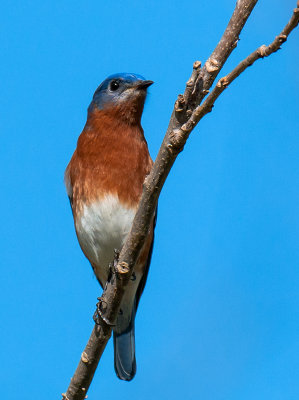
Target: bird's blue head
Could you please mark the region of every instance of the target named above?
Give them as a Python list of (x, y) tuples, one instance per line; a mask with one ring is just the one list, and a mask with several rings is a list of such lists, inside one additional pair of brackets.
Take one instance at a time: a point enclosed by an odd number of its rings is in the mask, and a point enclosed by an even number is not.
[(150, 80), (145, 80), (145, 78), (140, 75), (132, 73), (118, 73), (110, 76), (103, 81), (94, 93), (93, 99), (88, 109), (90, 113), (96, 108), (100, 110), (107, 109), (111, 107), (119, 107), (123, 109), (128, 108), (135, 108), (141, 109), (141, 115), (148, 87), (154, 83)]

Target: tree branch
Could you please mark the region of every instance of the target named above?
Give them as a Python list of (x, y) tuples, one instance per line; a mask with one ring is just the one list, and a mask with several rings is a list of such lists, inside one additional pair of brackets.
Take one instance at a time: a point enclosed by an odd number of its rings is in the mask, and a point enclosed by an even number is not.
[[(222, 37), (215, 49), (209, 58), (206, 62), (202, 72), (203, 82), (203, 90), (209, 90), (221, 69), (232, 52), (236, 47), (238, 43), (240, 34), (248, 18), (257, 2), (257, 0), (252, 1), (248, 0), (246, 1), (238, 0), (234, 12)], [(198, 104), (200, 104), (206, 93), (199, 94)]]
[(268, 46), (261, 46), (238, 65), (231, 73), (220, 79), (213, 90), (201, 106), (200, 103), (206, 95), (230, 54), (236, 46), (241, 32), (257, 0), (238, 0), (234, 12), (220, 41), (202, 69), (200, 61), (194, 63), (192, 75), (188, 81), (184, 95), (179, 95), (174, 108), (167, 131), (152, 170), (145, 180), (141, 200), (129, 234), (119, 256), (119, 260), (115, 260), (111, 273), (99, 303), (99, 317), (90, 337), (68, 389), (62, 397), (66, 400), (80, 400), (84, 399), (102, 354), (111, 335), (113, 325), (116, 319), (125, 288), (129, 280), (135, 264), (146, 238), (156, 208), (159, 195), (170, 170), (176, 158), (183, 148), (191, 132), (204, 115), (211, 111), (215, 101), (229, 84), (258, 59), (269, 55), (278, 50), (293, 29), (297, 26), (299, 18), (299, 6), (295, 9), (291, 19), (279, 36)]
[(256, 61), (261, 58), (267, 57), (281, 48), (281, 46), (287, 39), (292, 30), (296, 28), (299, 22), (299, 0), (296, 7), (293, 11), (293, 14), (290, 20), (280, 34), (276, 36), (273, 42), (267, 46), (263, 45), (258, 48), (237, 65), (230, 73), (220, 79), (217, 83), (215, 87), (206, 99), (202, 105), (197, 106), (187, 122), (180, 128), (184, 132), (191, 132), (197, 124), (205, 115), (211, 111), (215, 102), (220, 95), (236, 78)]
[(233, 14), (219, 42), (209, 58), (201, 70), (201, 63), (198, 61), (194, 63), (192, 75), (187, 83), (184, 95), (179, 95), (169, 123), (168, 129), (166, 135), (171, 130), (175, 130), (187, 121), (194, 110), (208, 93), (211, 86), (228, 58), (237, 45), (240, 33), (258, 0), (238, 0), (235, 7)]

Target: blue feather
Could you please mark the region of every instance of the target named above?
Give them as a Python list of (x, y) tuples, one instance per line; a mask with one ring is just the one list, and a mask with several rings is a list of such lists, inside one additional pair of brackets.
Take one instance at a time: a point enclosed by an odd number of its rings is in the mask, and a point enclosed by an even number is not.
[[(89, 113), (93, 110), (95, 106), (99, 109), (103, 109), (106, 105), (118, 103), (116, 102), (121, 99), (121, 94), (128, 88), (138, 81), (145, 81), (145, 78), (143, 76), (133, 73), (117, 73), (112, 75), (111, 75), (104, 80), (99, 86), (95, 92), (91, 103), (88, 109)], [(112, 92), (109, 88), (112, 81), (118, 82), (119, 88)]]

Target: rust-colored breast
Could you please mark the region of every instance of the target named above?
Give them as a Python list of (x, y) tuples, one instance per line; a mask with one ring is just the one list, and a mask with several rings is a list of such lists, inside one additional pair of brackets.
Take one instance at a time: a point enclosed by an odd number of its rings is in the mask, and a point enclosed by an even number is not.
[(96, 110), (89, 117), (85, 127), (78, 140), (77, 147), (67, 168), (65, 174), (66, 185), (71, 198), (74, 217), (81, 211), (84, 204), (89, 204), (94, 201), (99, 200), (108, 193), (118, 195), (120, 202), (130, 207), (136, 207), (142, 192), (142, 186), (145, 176), (149, 173), (153, 163), (150, 157), (141, 124), (128, 124), (125, 120), (117, 118), (117, 114), (110, 111)]

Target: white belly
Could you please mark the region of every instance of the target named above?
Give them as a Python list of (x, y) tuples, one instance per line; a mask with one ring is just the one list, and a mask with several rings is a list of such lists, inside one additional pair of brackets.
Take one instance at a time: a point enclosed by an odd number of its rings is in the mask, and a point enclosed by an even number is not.
[(109, 264), (113, 260), (114, 254), (114, 249), (121, 250), (126, 237), (130, 230), (137, 209), (127, 207), (120, 203), (118, 196), (112, 195), (107, 195), (100, 201), (95, 202), (89, 205), (84, 205), (82, 215), (76, 220), (76, 229), (79, 242), (85, 254), (96, 269), (95, 272), (98, 279), (104, 284), (107, 281)]

